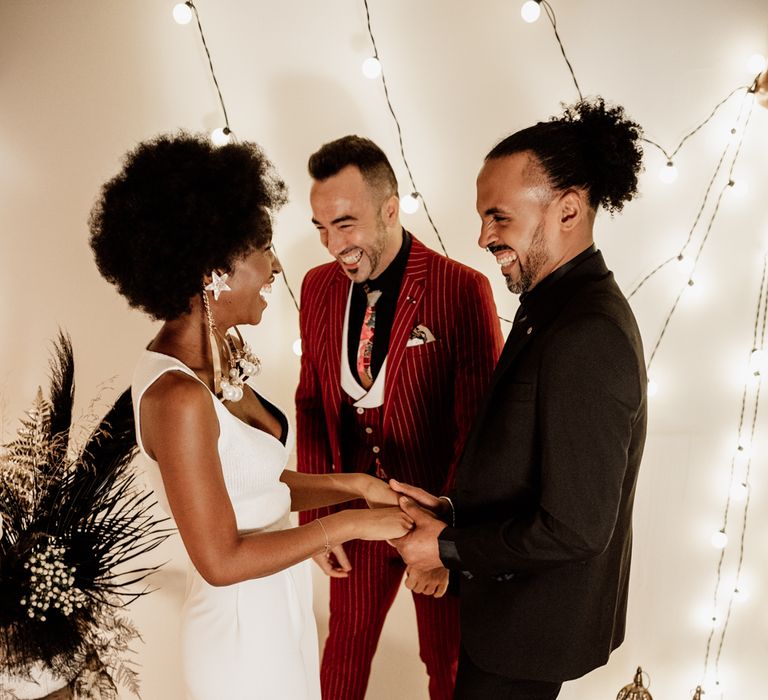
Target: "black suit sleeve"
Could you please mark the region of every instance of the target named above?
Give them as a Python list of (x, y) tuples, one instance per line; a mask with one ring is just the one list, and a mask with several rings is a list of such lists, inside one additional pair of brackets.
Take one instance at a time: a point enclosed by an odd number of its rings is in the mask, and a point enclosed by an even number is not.
[(505, 521), (467, 527), (447, 528), (440, 537), (446, 565), (480, 575), (495, 575), (530, 572), (592, 558), (605, 550), (613, 533), (621, 498), (632, 431), (645, 395), (641, 362), (628, 337), (608, 316), (583, 316), (552, 334), (542, 352), (535, 408), (539, 430), (540, 496), (537, 510), (525, 518), (511, 511)]

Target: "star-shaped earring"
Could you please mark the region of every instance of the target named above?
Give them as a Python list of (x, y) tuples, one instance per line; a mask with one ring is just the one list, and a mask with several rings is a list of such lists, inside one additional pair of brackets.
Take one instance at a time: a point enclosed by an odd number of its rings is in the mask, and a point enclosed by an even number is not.
[(207, 291), (212, 291), (215, 300), (218, 301), (220, 294), (224, 291), (231, 291), (231, 289), (226, 282), (228, 278), (228, 274), (226, 273), (219, 275), (215, 270), (211, 272), (212, 281), (203, 288)]

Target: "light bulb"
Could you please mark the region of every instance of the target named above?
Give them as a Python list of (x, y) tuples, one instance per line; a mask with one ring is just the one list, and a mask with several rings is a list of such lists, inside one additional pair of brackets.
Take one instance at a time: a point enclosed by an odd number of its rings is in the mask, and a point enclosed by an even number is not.
[(750, 370), (754, 375), (768, 371), (768, 354), (765, 350), (759, 349), (754, 349), (751, 353), (749, 362)]
[(743, 584), (744, 583), (738, 583), (734, 589), (734, 599), (740, 603), (746, 602), (750, 597), (748, 588), (747, 590)]
[(369, 57), (364, 60), (361, 67), (362, 72), (365, 77), (372, 80), (377, 78), (381, 75), (382, 69), (380, 61), (374, 57)]
[(710, 630), (719, 627), (721, 617), (718, 610), (714, 608), (710, 605), (701, 605), (691, 611), (692, 613), (692, 620), (701, 630)]
[(403, 212), (407, 214), (414, 214), (419, 208), (419, 202), (418, 193), (413, 193), (405, 195), (400, 198), (400, 207)]
[(173, 17), (176, 22), (181, 25), (186, 25), (192, 20), (192, 8), (186, 3), (182, 2), (175, 5), (173, 9)]
[(666, 184), (670, 184), (676, 181), (678, 175), (678, 171), (676, 167), (672, 161), (668, 161), (659, 171), (659, 179)]
[(728, 540), (728, 536), (723, 530), (719, 530), (713, 534), (711, 538), (711, 542), (712, 546), (716, 549), (723, 549), (727, 546)]
[(657, 395), (659, 388), (657, 382), (652, 379), (648, 379), (647, 390), (647, 396), (650, 397)]
[(528, 0), (521, 6), (521, 17), (525, 22), (530, 23), (537, 21), (541, 13), (541, 9), (539, 3), (534, 0)]
[(729, 181), (728, 186), (729, 184), (730, 193), (734, 196), (738, 198), (743, 198), (748, 194), (749, 188), (747, 182), (743, 179)]
[(748, 60), (746, 64), (747, 71), (753, 76), (761, 73), (766, 70), (766, 57), (758, 53), (754, 53)]
[(231, 139), (231, 131), (226, 127), (218, 127), (211, 132), (211, 139), (215, 146), (221, 146), (225, 145), (229, 143)]
[(295, 340), (292, 346), (293, 353), (297, 356), (300, 357), (302, 356), (302, 343), (300, 337), (299, 339)]
[(750, 454), (751, 442), (750, 438), (746, 434), (739, 437), (737, 444), (737, 451), (743, 454), (748, 456)]
[(750, 461), (750, 456), (748, 452), (744, 451), (739, 451), (737, 450), (734, 456), (734, 463), (737, 468), (745, 470)]
[(735, 480), (732, 486), (731, 491), (731, 498), (735, 501), (739, 502), (743, 502), (746, 500), (748, 493), (748, 486), (746, 483), (736, 480)]

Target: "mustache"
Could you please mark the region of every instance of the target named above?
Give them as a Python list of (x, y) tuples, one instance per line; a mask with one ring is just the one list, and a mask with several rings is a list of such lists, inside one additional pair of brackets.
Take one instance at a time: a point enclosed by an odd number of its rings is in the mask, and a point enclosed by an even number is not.
[(494, 245), (496, 244), (489, 244), (485, 249), (492, 254), (494, 254), (497, 252), (507, 250), (513, 250), (510, 246), (502, 244)]

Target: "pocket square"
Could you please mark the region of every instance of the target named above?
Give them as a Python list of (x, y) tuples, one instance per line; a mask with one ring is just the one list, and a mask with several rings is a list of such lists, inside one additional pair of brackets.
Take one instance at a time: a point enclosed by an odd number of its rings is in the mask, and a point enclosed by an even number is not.
[(409, 339), (407, 342), (406, 347), (410, 347), (434, 342), (436, 339), (431, 330), (422, 324), (419, 324), (412, 329)]

